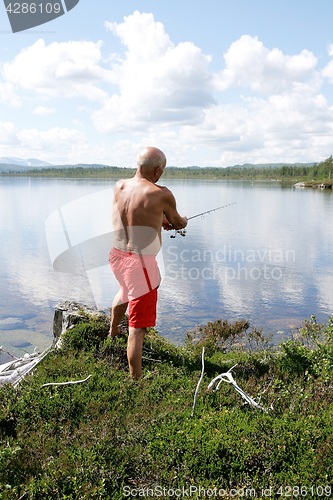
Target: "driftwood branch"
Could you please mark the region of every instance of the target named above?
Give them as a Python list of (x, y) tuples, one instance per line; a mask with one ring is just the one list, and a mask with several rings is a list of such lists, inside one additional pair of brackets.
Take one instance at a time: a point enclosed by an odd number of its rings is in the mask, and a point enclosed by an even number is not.
[(92, 375), (91, 373), (89, 376), (82, 380), (74, 381), (63, 382), (55, 383), (47, 383), (42, 385), (42, 389), (44, 387), (53, 386), (57, 386), (72, 385), (82, 383), (88, 380)]
[(201, 375), (196, 388), (196, 392), (195, 390), (193, 405), (191, 415), (193, 417), (196, 404), (197, 397), (199, 389), (200, 386), (204, 375), (204, 352), (205, 350), (203, 346), (202, 353), (202, 366)]
[(16, 358), (12, 361), (6, 363), (0, 366), (0, 386), (6, 383), (11, 383), (15, 388), (25, 376), (29, 373), (50, 353), (51, 347), (50, 347), (41, 354), (35, 352), (31, 354), (26, 353), (22, 358)]
[(215, 391), (217, 391), (223, 381), (232, 384), (237, 392), (241, 395), (250, 406), (260, 409), (265, 412), (268, 411), (258, 403), (252, 398), (245, 393), (238, 385), (234, 379), (231, 372), (236, 365), (235, 365), (226, 372), (219, 375), (212, 380), (208, 386), (208, 390), (212, 389), (217, 382), (217, 384)]

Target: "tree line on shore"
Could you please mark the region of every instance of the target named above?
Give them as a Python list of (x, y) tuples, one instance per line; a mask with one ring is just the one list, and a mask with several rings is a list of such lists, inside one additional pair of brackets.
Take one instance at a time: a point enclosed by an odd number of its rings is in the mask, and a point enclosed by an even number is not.
[[(187, 179), (213, 179), (278, 180), (312, 182), (316, 182), (333, 181), (333, 162), (332, 155), (324, 161), (310, 165), (305, 164), (283, 165), (279, 166), (273, 165), (250, 166), (246, 165), (242, 166), (235, 166), (223, 168), (219, 167), (176, 167), (170, 166), (165, 170), (164, 178)], [(6, 172), (2, 172), (1, 175), (57, 177), (78, 177), (119, 178), (124, 178), (133, 176), (135, 169), (122, 167), (90, 164), (80, 164), (76, 165), (63, 165), (46, 168), (38, 168), (22, 171)]]

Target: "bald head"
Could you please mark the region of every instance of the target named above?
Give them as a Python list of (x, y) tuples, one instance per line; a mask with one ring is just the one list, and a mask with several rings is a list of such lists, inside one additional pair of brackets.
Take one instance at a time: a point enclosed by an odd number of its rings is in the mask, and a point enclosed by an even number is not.
[(137, 165), (139, 169), (140, 169), (142, 173), (154, 171), (156, 168), (160, 168), (164, 169), (166, 164), (166, 158), (163, 152), (157, 148), (153, 147), (146, 147), (138, 156), (137, 161)]

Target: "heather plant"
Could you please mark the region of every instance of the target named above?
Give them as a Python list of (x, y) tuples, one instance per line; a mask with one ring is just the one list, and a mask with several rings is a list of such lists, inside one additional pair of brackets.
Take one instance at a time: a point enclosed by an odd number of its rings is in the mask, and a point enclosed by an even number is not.
[(231, 323), (226, 320), (215, 320), (217, 321), (207, 323), (207, 325), (199, 326), (186, 334), (186, 345), (199, 352), (204, 346), (207, 354), (211, 354), (217, 351), (221, 351), (225, 352), (238, 349), (243, 350), (246, 346), (252, 351), (256, 349), (263, 349), (267, 348), (272, 336), (265, 336), (262, 331), (253, 326), (246, 320), (239, 320)]
[(330, 318), (327, 325), (319, 324), (316, 319), (313, 315), (310, 320), (306, 320), (303, 325), (298, 331), (296, 337), (281, 344), (285, 355), (281, 359), (281, 368), (292, 375), (296, 373), (304, 377), (317, 378), (327, 383), (330, 381), (333, 368), (333, 317)]

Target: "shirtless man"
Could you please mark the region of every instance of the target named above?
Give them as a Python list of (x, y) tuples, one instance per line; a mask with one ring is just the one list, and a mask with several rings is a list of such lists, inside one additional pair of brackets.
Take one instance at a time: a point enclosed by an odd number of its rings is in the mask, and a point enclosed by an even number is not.
[(156, 260), (156, 256), (161, 247), (161, 231), (162, 227), (167, 230), (184, 228), (187, 224), (187, 218), (180, 215), (177, 210), (175, 198), (170, 190), (156, 184), (163, 173), (166, 166), (166, 158), (163, 152), (154, 147), (147, 147), (139, 155), (137, 159), (137, 170), (133, 178), (126, 180), (119, 180), (115, 187), (113, 207), (113, 228), (115, 237), (109, 258), (110, 265), (120, 285), (120, 290), (115, 297), (112, 306), (110, 330), (110, 337), (118, 335), (118, 326), (129, 304), (129, 334), (127, 348), (127, 355), (131, 378), (140, 379), (142, 375), (142, 348), (145, 335), (148, 327), (155, 326), (156, 317), (157, 289), (160, 283), (160, 276)]

